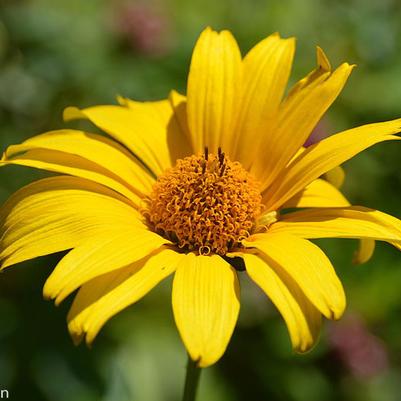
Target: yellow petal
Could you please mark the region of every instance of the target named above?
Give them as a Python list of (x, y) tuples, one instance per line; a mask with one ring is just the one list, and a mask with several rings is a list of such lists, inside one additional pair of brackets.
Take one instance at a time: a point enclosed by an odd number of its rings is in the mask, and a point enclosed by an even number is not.
[(325, 180), (326, 180), (337, 188), (341, 188), (345, 180), (345, 174), (344, 169), (340, 166), (338, 166), (326, 172), (323, 176)]
[(267, 134), (265, 139), (254, 158), (254, 163), (251, 170), (262, 183), (262, 189), (267, 188), (305, 142), (320, 119), (337, 97), (344, 86), (353, 68), (350, 64), (344, 63), (332, 73), (324, 70), (319, 64), (315, 75), (311, 74), (313, 79), (307, 78), (307, 83), (297, 86), (284, 101), (280, 108), (276, 123)]
[(174, 271), (179, 260), (185, 256), (167, 248), (160, 251), (145, 260), (141, 260), (128, 267), (111, 272), (96, 278), (83, 285), (75, 298), (67, 318), (69, 330), (75, 342), (79, 343), (86, 334), (86, 343), (91, 344), (102, 327), (108, 320), (122, 310), (138, 301), (160, 282)]
[(330, 319), (339, 319), (344, 311), (346, 303), (343, 287), (335, 272), (331, 263), (324, 253), (315, 245), (309, 241), (286, 233), (269, 233), (265, 234), (255, 234), (242, 243), (249, 248), (256, 248), (263, 253), (267, 263), (279, 266), (295, 281), (314, 306), (325, 316)]
[(65, 250), (70, 249), (93, 237), (107, 233), (113, 235), (126, 227), (136, 227), (145, 229), (145, 225), (140, 221), (141, 217), (137, 211), (127, 204), (119, 199), (118, 194), (104, 187), (82, 179), (60, 176), (37, 181), (19, 190), (2, 206), (0, 216), (0, 259), (2, 268), (33, 258)]
[(272, 184), (263, 194), (264, 202), (266, 206), (267, 210), (276, 210), (298, 192), (304, 188), (314, 180), (333, 168), (341, 164), (354, 156), (363, 150), (379, 142), (396, 139), (400, 138), (394, 135), (400, 131), (401, 123), (401, 119), (391, 121), (366, 125), (348, 130), (329, 137), (309, 147), (290, 163), (278, 176)]
[(330, 62), (327, 57), (323, 50), (317, 45), (316, 50), (317, 67), (313, 70), (306, 76), (300, 80), (292, 87), (287, 96), (285, 101), (289, 101), (293, 96), (298, 95), (301, 90), (307, 87), (311, 88), (311, 87), (319, 85), (322, 81), (328, 78), (331, 72), (332, 68)]
[[(324, 179), (333, 185), (339, 190), (342, 186), (345, 180), (345, 173), (344, 169), (340, 166), (336, 166), (322, 175), (323, 180)], [(306, 150), (306, 148), (302, 146), (290, 161), (289, 164), (294, 160)]]
[(373, 255), (375, 247), (375, 240), (363, 238), (359, 242), (359, 246), (357, 250), (354, 254), (352, 261), (355, 264), (361, 264), (365, 263), (370, 260)]
[(118, 106), (96, 106), (80, 110), (71, 106), (64, 111), (64, 117), (66, 121), (77, 119), (87, 118), (94, 124), (131, 150), (155, 175), (160, 175), (163, 171), (171, 166), (175, 162), (174, 155), (177, 151), (176, 149), (170, 149), (169, 145), (174, 142), (175, 146), (180, 142), (184, 143), (185, 139), (183, 134), (180, 130), (176, 131), (177, 125), (172, 119), (174, 118), (172, 109), (168, 100), (163, 101), (139, 103), (141, 102), (133, 102), (124, 107)]
[[(310, 184), (302, 191), (296, 195), (284, 204), (282, 208), (289, 208), (296, 207), (300, 208), (319, 207), (344, 207), (351, 206), (347, 199), (343, 195), (336, 187), (321, 179), (317, 179)], [(359, 246), (353, 257), (353, 263), (358, 264), (366, 263), (373, 255), (375, 247), (375, 241), (367, 238), (362, 238), (359, 242)], [(337, 185), (341, 185), (341, 181), (338, 181), (339, 175), (345, 176), (340, 166), (338, 171), (332, 171), (334, 175), (334, 180)]]
[(238, 256), (243, 257), (246, 267), (246, 271), (251, 278), (265, 293), (277, 308), (283, 317), (287, 326), (293, 347), (297, 352), (304, 352), (310, 349), (315, 343), (319, 335), (321, 324), (321, 314), (310, 302), (305, 296), (298, 286), (290, 276), (283, 273), (279, 266), (270, 265), (262, 256), (244, 253)]
[(230, 32), (224, 31), (218, 33), (207, 27), (200, 35), (193, 52), (188, 80), (187, 93), (187, 101), (188, 123), (192, 139), (192, 144), (195, 154), (204, 151), (204, 146), (208, 147), (210, 152), (216, 154), (220, 145), (226, 153), (231, 154), (232, 138), (235, 120), (238, 110), (242, 70), (240, 49)]
[(192, 138), (190, 133), (188, 124), (187, 107), (187, 98), (176, 91), (172, 90), (170, 93), (169, 99), (174, 112), (175, 117), (181, 131), (185, 135), (186, 141), (189, 145), (190, 150), (189, 154), (194, 154), (197, 152), (193, 149), (192, 144)]
[(238, 142), (235, 158), (248, 168), (254, 160), (256, 152), (262, 138), (266, 133), (267, 127), (278, 111), (288, 80), (295, 50), (295, 38), (281, 39), (278, 34), (273, 34), (260, 42), (248, 52), (243, 61), (243, 75), (242, 98), (238, 114), (238, 118), (236, 126), (236, 142)]
[(239, 300), (239, 284), (235, 270), (219, 256), (197, 256), (189, 253), (179, 264), (174, 278), (172, 300), (175, 320), (182, 339), (192, 360), (197, 361), (199, 367), (206, 367), (216, 362), (223, 354), (229, 342), (237, 320), (240, 305)]
[(4, 155), (0, 162), (0, 166), (5, 165), (21, 165), (58, 173), (71, 175), (77, 177), (87, 179), (112, 189), (130, 199), (135, 206), (139, 208), (141, 204), (142, 195), (122, 182), (120, 178), (110, 172), (103, 167), (79, 156), (58, 151), (38, 148), (19, 154), (13, 155), (11, 159), (7, 159)]
[(365, 238), (390, 242), (390, 243), (397, 242), (401, 243), (401, 221), (394, 217), (376, 210), (358, 206), (351, 206), (340, 208), (329, 208), (306, 210), (282, 215), (279, 221), (270, 227), (271, 233), (286, 233), (304, 238), (327, 238), (331, 237), (344, 238)]
[[(283, 208), (298, 207), (298, 208), (321, 207), (346, 207), (351, 205), (341, 192), (337, 188), (341, 186), (345, 176), (344, 170), (339, 166), (328, 172), (324, 177), (334, 184), (333, 185), (319, 178), (311, 183), (302, 191), (297, 194), (283, 205)], [(352, 260), (354, 264), (360, 264), (368, 262), (373, 255), (375, 248), (375, 241), (368, 238), (360, 238), (358, 248), (355, 252)]]
[(320, 179), (316, 179), (310, 184), (284, 204), (282, 208), (292, 208), (296, 207), (300, 208), (319, 207), (338, 207), (349, 206), (349, 203), (342, 193), (327, 181)]
[(5, 160), (12, 160), (15, 156), (20, 156), (26, 152), (35, 149), (44, 149), (62, 152), (81, 157), (91, 162), (95, 163), (100, 167), (108, 171), (108, 175), (116, 180), (120, 178), (128, 188), (137, 192), (141, 195), (149, 193), (155, 180), (133, 156), (117, 143), (99, 135), (75, 130), (59, 130), (42, 134), (31, 138), (18, 145), (13, 145), (8, 148), (5, 153)]
[(64, 299), (83, 284), (94, 278), (123, 267), (135, 262), (145, 257), (163, 245), (169, 243), (169, 241), (150, 231), (139, 227), (129, 227), (127, 226), (117, 234), (116, 232), (108, 235), (100, 235), (90, 238), (68, 253), (58, 264), (55, 269), (46, 281), (43, 292), (46, 298), (56, 299), (56, 304), (60, 304)]
[(175, 160), (183, 158), (192, 154), (191, 143), (188, 132), (188, 128), (183, 120), (182, 111), (186, 109), (186, 97), (173, 90), (170, 94), (169, 99), (165, 100), (149, 102), (140, 102), (125, 98), (120, 98), (120, 102), (125, 105), (137, 114), (149, 115), (156, 122), (167, 129), (167, 133), (166, 138), (171, 166), (175, 165)]

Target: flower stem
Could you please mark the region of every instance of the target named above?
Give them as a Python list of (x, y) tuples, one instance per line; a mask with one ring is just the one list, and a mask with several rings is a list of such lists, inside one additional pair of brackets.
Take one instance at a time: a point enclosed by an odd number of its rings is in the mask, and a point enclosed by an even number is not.
[(200, 377), (201, 369), (196, 366), (197, 365), (196, 361), (192, 361), (192, 360), (188, 355), (188, 361), (187, 366), (185, 383), (184, 392), (183, 396), (182, 401), (195, 401), (197, 389)]

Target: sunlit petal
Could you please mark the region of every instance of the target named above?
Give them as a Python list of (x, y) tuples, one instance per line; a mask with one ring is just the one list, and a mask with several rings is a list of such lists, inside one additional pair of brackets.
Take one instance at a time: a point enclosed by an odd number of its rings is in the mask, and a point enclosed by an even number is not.
[(38, 149), (45, 149), (77, 156), (94, 163), (108, 171), (108, 176), (121, 178), (127, 187), (139, 191), (140, 194), (146, 194), (150, 191), (155, 180), (149, 172), (125, 149), (117, 143), (102, 136), (75, 130), (59, 130), (42, 134), (31, 138), (18, 145), (13, 145), (7, 148), (4, 158), (6, 160), (11, 160), (31, 150)]
[(180, 262), (174, 277), (172, 298), (174, 315), (179, 332), (190, 356), (201, 367), (209, 366), (218, 360), (224, 352), (230, 339), (236, 323), (239, 311), (239, 285), (237, 275), (234, 269), (219, 256), (197, 256), (190, 253)]
[[(249, 51), (243, 61), (243, 69), (244, 73), (240, 108), (236, 125), (236, 135), (234, 139), (236, 146), (235, 158), (247, 168), (255, 161), (255, 157), (262, 142), (267, 139), (268, 128), (276, 116), (286, 87), (292, 65), (295, 48), (295, 38), (281, 39), (278, 34), (273, 34), (260, 42)], [(267, 152), (262, 158), (265, 162), (269, 159)]]
[(163, 101), (141, 103), (135, 102), (130, 103), (126, 106), (96, 106), (80, 110), (72, 107), (68, 108), (64, 111), (64, 117), (66, 121), (77, 119), (88, 119), (94, 124), (131, 150), (155, 175), (159, 175), (174, 163), (177, 156), (177, 149), (170, 149), (169, 144), (182, 142), (180, 147), (185, 147), (185, 137), (177, 125), (174, 117), (173, 110), (168, 100), (161, 100)]
[(114, 192), (92, 182), (72, 177), (59, 176), (41, 180), (22, 188), (11, 197), (2, 208), (0, 217), (1, 227), (0, 257), (2, 268), (33, 258), (72, 248), (89, 239), (106, 234), (111, 236), (117, 233), (125, 227), (136, 227), (145, 229), (141, 215)]
[(240, 97), (240, 89), (242, 72), (241, 55), (237, 43), (229, 31), (216, 32), (207, 27), (198, 38), (193, 54), (188, 78), (187, 97), (188, 122), (192, 140), (192, 144), (195, 154), (203, 151), (206, 145), (210, 152), (216, 154), (219, 146), (230, 155), (232, 154), (232, 140), (235, 118), (238, 112)]
[(294, 280), (272, 261), (269, 263), (260, 255), (256, 255), (244, 253), (238, 255), (243, 258), (246, 266), (246, 271), (253, 281), (259, 286), (278, 309), (286, 323), (293, 347), (297, 352), (304, 352), (310, 349), (317, 340), (320, 331), (321, 321), (321, 314), (309, 301)]
[(273, 263), (277, 266), (280, 266), (287, 274), (291, 276), (311, 302), (323, 315), (330, 319), (337, 319), (341, 317), (346, 305), (344, 291), (340, 281), (337, 276), (329, 260), (323, 252), (315, 245), (309, 241), (303, 239), (286, 233), (269, 233), (265, 234), (256, 234), (252, 236), (247, 240), (242, 242), (249, 248), (255, 248), (262, 252), (268, 263)]
[(68, 316), (68, 324), (69, 330), (75, 342), (80, 342), (85, 334), (87, 344), (92, 343), (97, 334), (106, 322), (117, 313), (141, 299), (162, 280), (174, 272), (178, 263), (184, 256), (172, 250), (164, 249), (127, 267), (97, 277), (82, 286), (74, 300)]
[(333, 168), (343, 163), (365, 149), (375, 144), (383, 141), (400, 139), (395, 134), (401, 131), (401, 119), (380, 123), (371, 124), (359, 127), (333, 135), (309, 147), (303, 152), (286, 167), (281, 172), (273, 183), (263, 194), (267, 210), (274, 210), (278, 208), (298, 192), (304, 188), (314, 180)]
[(283, 206), (283, 208), (291, 208), (298, 207), (296, 208), (323, 207), (332, 207), (349, 206), (349, 203), (342, 193), (327, 181), (321, 179), (317, 179), (307, 186), (300, 192), (286, 202)]
[(152, 252), (159, 248), (163, 245), (169, 243), (169, 241), (148, 230), (137, 227), (126, 227), (119, 234), (115, 233), (113, 236), (107, 235), (93, 237), (82, 242), (65, 256), (58, 264), (46, 282), (44, 289), (44, 296), (47, 298), (55, 298), (58, 305), (61, 302), (69, 295), (83, 284), (96, 277), (128, 265), (147, 256)]
[(401, 242), (401, 221), (394, 217), (376, 210), (357, 206), (349, 206), (351, 207), (314, 209), (300, 211), (283, 215), (279, 221), (270, 227), (271, 233), (286, 233), (304, 238), (327, 238), (331, 237), (344, 238), (365, 238), (390, 242)]

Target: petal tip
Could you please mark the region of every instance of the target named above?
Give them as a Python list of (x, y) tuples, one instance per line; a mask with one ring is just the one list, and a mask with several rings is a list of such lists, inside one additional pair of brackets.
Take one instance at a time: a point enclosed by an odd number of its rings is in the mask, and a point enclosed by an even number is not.
[(334, 305), (330, 308), (331, 312), (331, 316), (329, 317), (327, 317), (331, 320), (335, 320), (336, 321), (341, 319), (345, 311), (346, 307), (346, 302), (345, 293), (344, 296), (340, 299), (338, 300), (338, 304), (334, 306)]
[(353, 69), (357, 67), (357, 64), (350, 64), (347, 62), (343, 63), (339, 68), (342, 68), (346, 70), (347, 71), (352, 72)]
[(70, 335), (74, 345), (77, 346), (79, 346), (82, 342), (84, 335), (85, 334), (79, 333), (75, 333), (70, 330)]
[(128, 99), (126, 97), (119, 95), (117, 95), (116, 98), (117, 101), (120, 106), (124, 106), (127, 107), (128, 105)]
[(319, 67), (320, 68), (324, 71), (330, 72), (332, 68), (331, 65), (331, 64), (327, 56), (324, 51), (320, 46), (316, 46), (316, 51), (317, 63)]
[(45, 283), (42, 290), (42, 295), (45, 300), (52, 300), (56, 298), (57, 296), (57, 292), (56, 294), (53, 287), (52, 289), (52, 284), (49, 282), (50, 276)]
[(202, 30), (198, 38), (199, 41), (200, 39), (210, 35), (217, 34), (217, 33), (212, 27), (208, 25)]
[(63, 120), (67, 122), (69, 121), (86, 118), (82, 112), (79, 108), (72, 106), (68, 106), (70, 107), (66, 107), (63, 112)]
[(317, 342), (317, 340), (312, 340), (308, 342), (303, 342), (293, 347), (294, 351), (299, 354), (305, 354), (311, 351), (315, 346)]

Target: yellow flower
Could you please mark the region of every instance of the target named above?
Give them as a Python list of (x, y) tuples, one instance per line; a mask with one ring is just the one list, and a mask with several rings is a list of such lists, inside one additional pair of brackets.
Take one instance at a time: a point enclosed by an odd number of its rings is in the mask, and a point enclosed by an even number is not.
[[(346, 303), (342, 285), (327, 257), (310, 239), (327, 237), (362, 238), (357, 261), (367, 260), (373, 252), (374, 240), (382, 240), (401, 248), (401, 221), (373, 209), (350, 205), (333, 182), (341, 183), (343, 174), (340, 165), (368, 147), (382, 141), (399, 139), (401, 120), (366, 125), (333, 135), (305, 149), (303, 145), (314, 127), (341, 91), (353, 67), (345, 63), (333, 71), (322, 49), (317, 48), (317, 67), (284, 96), (295, 48), (295, 39), (282, 39), (275, 33), (259, 43), (243, 58), (235, 40), (228, 31), (217, 33), (208, 28), (200, 36), (192, 57), (186, 97), (173, 91), (166, 101), (140, 102), (119, 98), (120, 105), (65, 109), (65, 120), (88, 119), (110, 137), (70, 129), (48, 132), (8, 148), (1, 161), (2, 165), (15, 164), (43, 169), (63, 174), (35, 182), (18, 191), (3, 206), (0, 217), (1, 229), (0, 259), (2, 268), (43, 255), (70, 249), (44, 284), (44, 295), (58, 303), (79, 288), (68, 316), (68, 326), (74, 340), (91, 343), (107, 320), (141, 298), (162, 280), (173, 273), (172, 304), (177, 327), (190, 356), (201, 367), (211, 365), (223, 355), (234, 329), (240, 308), (238, 271), (243, 270), (270, 298), (285, 320), (294, 349), (303, 353), (313, 345), (319, 333), (322, 315), (329, 319), (340, 319)], [(287, 208), (302, 208), (298, 211), (281, 213)]]

